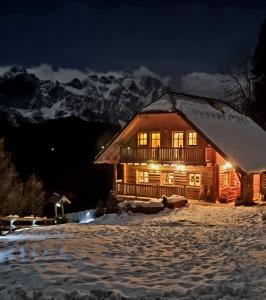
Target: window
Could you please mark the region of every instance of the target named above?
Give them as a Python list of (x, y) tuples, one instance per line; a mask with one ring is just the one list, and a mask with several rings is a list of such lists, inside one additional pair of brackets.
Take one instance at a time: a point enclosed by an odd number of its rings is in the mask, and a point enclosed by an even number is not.
[(160, 147), (160, 132), (155, 132), (151, 133), (151, 147), (154, 148)]
[(174, 173), (168, 173), (165, 172), (161, 173), (161, 183), (164, 185), (173, 185), (174, 183)]
[(148, 134), (144, 132), (140, 132), (139, 134), (138, 132), (138, 146), (146, 146), (148, 143)]
[(195, 186), (199, 187), (201, 184), (201, 175), (199, 174), (194, 174), (190, 173), (189, 176), (189, 185), (191, 186)]
[(193, 131), (189, 132), (188, 133), (188, 144), (189, 146), (193, 146), (197, 145), (197, 133)]
[(149, 175), (148, 171), (138, 171), (137, 169), (136, 174), (136, 183), (148, 183), (149, 181)]
[(179, 148), (184, 146), (184, 133), (182, 132), (172, 132), (172, 147), (175, 148)]
[(223, 183), (224, 187), (228, 187), (229, 185), (229, 172), (225, 172), (224, 174)]

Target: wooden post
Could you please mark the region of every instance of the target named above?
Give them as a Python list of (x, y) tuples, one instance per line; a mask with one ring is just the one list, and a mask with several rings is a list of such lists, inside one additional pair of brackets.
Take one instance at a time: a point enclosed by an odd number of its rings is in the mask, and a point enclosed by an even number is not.
[(57, 209), (56, 202), (54, 206), (55, 208), (55, 217), (57, 217)]
[(241, 202), (242, 200), (243, 204), (248, 205), (253, 203), (253, 196), (254, 192), (253, 185), (253, 175), (242, 172), (241, 173), (240, 177), (241, 189)]
[(116, 197), (117, 192), (116, 189), (117, 175), (117, 163), (114, 164), (114, 168), (113, 183), (113, 188), (114, 196)]
[(134, 186), (135, 190), (135, 197), (137, 200), (137, 186), (136, 182)]
[(64, 217), (64, 205), (62, 201), (61, 205), (62, 217)]

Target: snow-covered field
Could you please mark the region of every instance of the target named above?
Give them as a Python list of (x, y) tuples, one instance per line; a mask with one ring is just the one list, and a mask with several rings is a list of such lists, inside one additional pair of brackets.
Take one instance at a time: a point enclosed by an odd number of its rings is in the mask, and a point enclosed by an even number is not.
[(94, 224), (70, 224), (31, 229), (0, 238), (0, 299), (141, 299), (266, 299), (266, 207), (253, 207), (249, 208), (226, 206), (206, 206), (192, 205), (185, 208), (172, 211), (165, 211), (155, 216), (129, 216), (123, 215), (118, 218), (112, 215), (98, 219)]

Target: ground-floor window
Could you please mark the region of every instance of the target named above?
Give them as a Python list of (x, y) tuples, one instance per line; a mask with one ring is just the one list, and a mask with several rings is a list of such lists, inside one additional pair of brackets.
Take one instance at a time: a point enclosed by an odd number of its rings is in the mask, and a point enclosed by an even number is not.
[(161, 184), (166, 185), (173, 185), (174, 183), (174, 173), (162, 172), (161, 175)]
[(224, 187), (228, 187), (229, 185), (229, 172), (225, 172), (224, 175), (223, 179), (223, 183)]
[(197, 187), (201, 186), (201, 175), (197, 173), (189, 173), (188, 176), (188, 181), (190, 186), (197, 186)]
[(137, 169), (136, 174), (136, 182), (139, 183), (148, 183), (149, 181), (149, 172), (147, 171), (138, 171)]

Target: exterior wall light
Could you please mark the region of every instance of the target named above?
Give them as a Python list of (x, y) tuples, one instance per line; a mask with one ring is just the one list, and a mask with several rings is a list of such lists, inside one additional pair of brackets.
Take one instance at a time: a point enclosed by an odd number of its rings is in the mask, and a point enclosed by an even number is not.
[(228, 162), (227, 162), (223, 165), (223, 169), (227, 170), (232, 168), (232, 164)]
[(176, 166), (176, 170), (180, 172), (184, 172), (186, 170), (186, 166), (181, 164), (177, 165)]

